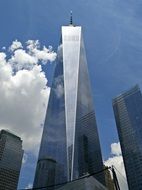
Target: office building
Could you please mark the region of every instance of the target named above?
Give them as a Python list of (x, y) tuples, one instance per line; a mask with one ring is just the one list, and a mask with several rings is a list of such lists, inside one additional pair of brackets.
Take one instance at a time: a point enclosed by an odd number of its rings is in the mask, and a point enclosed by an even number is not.
[(136, 85), (128, 91), (123, 93), (117, 97), (113, 100), (113, 106), (117, 127), (119, 137), (122, 151), (123, 158), (128, 182), (129, 190), (141, 190), (142, 188), (142, 95), (139, 87)]
[[(91, 174), (103, 170), (103, 164), (99, 140), (93, 103), (89, 80), (85, 50), (83, 39), (82, 30), (81, 26), (74, 26), (71, 19), (70, 26), (62, 26), (61, 39), (60, 44), (58, 48), (57, 61), (51, 89), (44, 127), (41, 143), (38, 160), (34, 182), (34, 187), (43, 187), (74, 180), (79, 178), (87, 173)], [(103, 172), (95, 176), (97, 180), (104, 184), (105, 182)]]
[(16, 190), (17, 188), (18, 182), (21, 166), (23, 154), (22, 145), (22, 140), (17, 136), (8, 131), (5, 130), (1, 130), (0, 133), (0, 190)]

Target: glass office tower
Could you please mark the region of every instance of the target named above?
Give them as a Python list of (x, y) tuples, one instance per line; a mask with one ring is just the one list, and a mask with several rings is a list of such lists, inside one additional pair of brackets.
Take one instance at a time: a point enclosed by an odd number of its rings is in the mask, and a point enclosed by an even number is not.
[(129, 190), (141, 190), (142, 188), (142, 94), (137, 84), (135, 87), (117, 97), (113, 100), (113, 107), (117, 126), (122, 152), (128, 182)]
[[(79, 26), (75, 26), (71, 25), (62, 27), (62, 32), (61, 39), (57, 54), (57, 62), (54, 75), (45, 121), (39, 154), (34, 183), (34, 187), (42, 187), (57, 184), (76, 179), (88, 173), (90, 174), (99, 171), (103, 169), (103, 165), (98, 134), (90, 87), (88, 74), (86, 57), (82, 33), (82, 28)], [(101, 183), (104, 183), (104, 177), (103, 172), (95, 176)]]
[(23, 153), (22, 144), (22, 140), (17, 136), (8, 131), (4, 130), (1, 130), (0, 133), (0, 190), (16, 190), (17, 188), (20, 171), (22, 162)]

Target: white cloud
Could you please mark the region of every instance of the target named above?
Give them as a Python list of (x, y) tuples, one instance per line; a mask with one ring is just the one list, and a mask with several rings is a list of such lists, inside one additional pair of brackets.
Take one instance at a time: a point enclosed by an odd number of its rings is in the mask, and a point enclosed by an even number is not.
[(6, 54), (2, 52), (0, 52), (0, 61), (2, 65), (6, 63), (5, 57), (6, 59)]
[(32, 40), (28, 40), (27, 43), (27, 49), (29, 50), (29, 54), (33, 55), (36, 59), (40, 60), (42, 63), (46, 63), (48, 59), (49, 60), (51, 61), (51, 62), (55, 60), (56, 56), (56, 53), (52, 51), (52, 47), (50, 45), (47, 49), (44, 45), (43, 48), (39, 50), (40, 46), (40, 44), (38, 40), (34, 41)]
[(128, 188), (125, 171), (124, 166), (123, 159), (121, 153), (120, 143), (119, 142), (117, 143), (112, 143), (111, 146), (111, 154), (113, 154), (112, 157), (108, 158), (108, 160), (104, 161), (104, 164), (107, 166), (112, 166), (112, 165), (117, 169), (115, 169), (119, 183), (121, 190), (128, 190)]
[(11, 63), (16, 70), (20, 70), (24, 68), (26, 69), (30, 69), (34, 65), (38, 63), (38, 59), (36, 57), (29, 54), (24, 50), (23, 49), (19, 49), (15, 51), (13, 56), (12, 57), (9, 61), (10, 61), (10, 65)]
[(22, 43), (17, 40), (15, 40), (15, 42), (14, 40), (9, 48), (10, 51), (12, 52), (16, 50), (17, 49), (23, 48)]
[(117, 155), (118, 156), (122, 154), (121, 152), (120, 143), (120, 142), (116, 143), (112, 143), (111, 146), (111, 152), (113, 155)]
[(12, 74), (12, 69), (10, 65), (10, 63), (9, 65), (6, 61), (6, 54), (1, 52), (0, 53), (0, 83), (2, 86), (2, 80), (3, 82), (9, 80)]
[[(37, 148), (38, 148), (41, 137), (42, 128), (41, 125), (44, 119), (46, 107), (47, 106), (50, 89), (47, 85), (47, 79), (40, 64), (42, 60), (44, 63), (55, 60), (57, 54), (51, 50), (47, 51), (47, 47), (43, 55), (43, 60), (41, 55), (40, 59), (33, 53), (28, 50), (26, 45), (25, 50), (21, 44), (20, 49), (15, 49), (14, 52), (11, 52), (11, 56), (8, 60), (6, 53), (1, 52), (0, 55), (0, 116), (0, 129), (8, 129), (22, 138), (23, 142), (24, 150), (37, 152)], [(38, 44), (35, 48), (39, 53), (43, 51)], [(46, 60), (44, 57), (45, 54)]]

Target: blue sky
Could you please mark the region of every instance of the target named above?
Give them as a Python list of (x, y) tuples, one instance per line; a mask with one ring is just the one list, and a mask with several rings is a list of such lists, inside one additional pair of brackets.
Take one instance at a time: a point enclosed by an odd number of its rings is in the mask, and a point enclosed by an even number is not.
[[(98, 126), (103, 156), (105, 161), (110, 155), (110, 145), (115, 142), (119, 142), (117, 134), (112, 107), (112, 98), (118, 95), (123, 91), (128, 89), (137, 83), (142, 87), (141, 83), (142, 81), (142, 21), (141, 23), (142, 17), (142, 2), (139, 0), (135, 1), (131, 0), (72, 0), (73, 1), (65, 0), (11, 0), (0, 0), (0, 48), (9, 46), (13, 40), (17, 39), (24, 42), (30, 39), (38, 40), (45, 45), (52, 45), (55, 51), (57, 48), (60, 37), (60, 30), (62, 25), (68, 25), (70, 10), (73, 10), (73, 21), (76, 25), (80, 25), (83, 27), (83, 31), (86, 49), (90, 77)], [(36, 157), (29, 152), (27, 162), (23, 167), (22, 172), (20, 177), (19, 188), (24, 188), (27, 184), (32, 183), (35, 164)], [(48, 66), (43, 68), (50, 84), (52, 77), (54, 64), (49, 64)]]

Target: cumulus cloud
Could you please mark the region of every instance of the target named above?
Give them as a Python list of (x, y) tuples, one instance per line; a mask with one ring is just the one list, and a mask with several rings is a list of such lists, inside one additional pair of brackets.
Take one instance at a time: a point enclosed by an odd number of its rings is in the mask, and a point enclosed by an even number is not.
[(20, 41), (16, 40), (15, 41), (14, 40), (9, 48), (10, 51), (12, 52), (16, 50), (16, 49), (23, 48), (22, 43)]
[(26, 151), (36, 151), (40, 141), (42, 128), (42, 124), (45, 116), (45, 111), (47, 106), (50, 89), (47, 85), (47, 79), (42, 69), (41, 63), (47, 64), (46, 63), (54, 61), (56, 57), (56, 53), (52, 49), (50, 46), (49, 48), (45, 47), (41, 48), (39, 41), (35, 41), (31, 40), (27, 42), (25, 46), (20, 42), (16, 40), (12, 44), (9, 48), (9, 52), (5, 53), (0, 51), (0, 114), (0, 129), (7, 129), (20, 136), (23, 141), (23, 146)]
[(111, 146), (111, 155), (113, 155), (109, 158), (107, 159), (109, 160), (104, 161), (104, 164), (107, 166), (112, 166), (112, 165), (117, 169), (115, 169), (118, 179), (120, 186), (121, 189), (124, 190), (128, 190), (128, 187), (126, 179), (126, 174), (125, 172), (123, 160), (121, 152), (120, 144), (119, 142), (117, 143), (112, 143)]
[(28, 69), (33, 68), (33, 65), (36, 65), (38, 63), (38, 59), (34, 56), (29, 54), (24, 50), (23, 49), (19, 49), (15, 51), (14, 52), (14, 53), (10, 60), (9, 59), (10, 64), (14, 65), (13, 66), (17, 71), (22, 69), (25, 68), (23, 69)]
[(121, 152), (120, 143), (120, 142), (116, 143), (112, 143), (111, 146), (111, 153), (114, 155), (118, 156), (122, 154)]
[(40, 44), (38, 40), (34, 41), (32, 40), (28, 40), (27, 43), (27, 49), (29, 50), (29, 54), (33, 55), (36, 59), (40, 60), (43, 64), (47, 62), (48, 60), (53, 61), (54, 61), (56, 57), (56, 53), (53, 51), (52, 50), (52, 46), (49, 46), (47, 49), (44, 45), (41, 51), (41, 48), (39, 51)]

